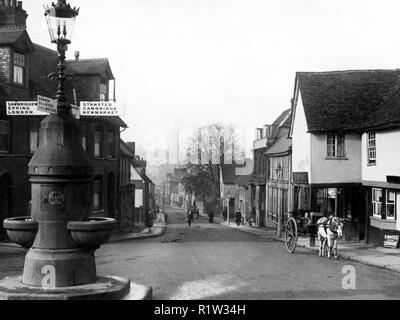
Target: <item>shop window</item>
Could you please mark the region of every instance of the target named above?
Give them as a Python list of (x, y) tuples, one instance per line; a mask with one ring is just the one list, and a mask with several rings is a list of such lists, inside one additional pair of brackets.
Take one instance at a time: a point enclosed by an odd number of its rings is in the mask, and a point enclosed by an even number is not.
[(8, 121), (4, 120), (0, 120), (0, 153), (9, 153), (10, 145), (10, 126)]
[(25, 82), (25, 68), (26, 60), (24, 55), (16, 53), (14, 53), (13, 68), (13, 82), (19, 84), (23, 85)]
[(327, 157), (332, 158), (341, 158), (346, 157), (345, 137), (344, 135), (332, 134), (328, 134), (327, 137)]
[(103, 153), (103, 131), (101, 127), (95, 129), (94, 150), (94, 156), (97, 157), (101, 157)]
[(373, 215), (377, 217), (381, 218), (382, 200), (382, 189), (374, 189), (376, 188), (372, 189), (372, 197), (373, 211)]
[(395, 210), (396, 204), (396, 192), (392, 190), (387, 190), (386, 207), (386, 219), (391, 220), (395, 220), (396, 218), (396, 208)]
[(374, 132), (370, 132), (372, 133), (368, 133), (368, 164), (371, 165), (375, 165), (376, 163), (376, 133)]
[(96, 177), (94, 181), (94, 194), (93, 201), (94, 211), (99, 211), (103, 209), (103, 188), (102, 177)]

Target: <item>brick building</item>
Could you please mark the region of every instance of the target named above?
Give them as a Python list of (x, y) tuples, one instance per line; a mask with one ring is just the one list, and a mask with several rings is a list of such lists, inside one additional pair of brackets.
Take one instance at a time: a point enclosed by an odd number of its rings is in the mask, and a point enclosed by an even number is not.
[[(27, 215), (31, 193), (28, 173), (28, 164), (39, 143), (39, 135), (40, 123), (44, 116), (7, 116), (6, 107), (6, 101), (36, 101), (38, 94), (53, 97), (56, 92), (56, 84), (45, 78), (49, 73), (57, 71), (57, 51), (32, 43), (26, 28), (27, 13), (22, 9), (22, 1), (0, 1), (0, 224), (7, 217)], [(82, 146), (87, 153), (94, 168), (94, 183), (92, 189), (92, 209), (94, 215), (114, 217), (121, 221), (119, 213), (121, 208), (119, 191), (120, 177), (120, 128), (128, 126), (118, 117), (82, 117), (80, 121), (82, 134)], [(75, 60), (67, 61), (67, 72), (75, 73), (78, 77), (66, 83), (67, 94), (71, 102), (108, 100), (110, 89), (109, 83), (114, 77), (107, 59), (97, 59), (81, 60), (77, 54)]]

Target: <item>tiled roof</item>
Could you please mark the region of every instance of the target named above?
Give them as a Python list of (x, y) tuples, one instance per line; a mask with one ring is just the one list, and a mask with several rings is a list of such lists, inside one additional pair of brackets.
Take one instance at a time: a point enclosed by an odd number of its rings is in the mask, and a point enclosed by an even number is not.
[(233, 163), (231, 164), (225, 164), (221, 165), (222, 175), (223, 183), (226, 184), (235, 184), (235, 181), (238, 176), (236, 174), (236, 168), (240, 167), (245, 165), (238, 165), (237, 163)]
[(265, 154), (269, 156), (275, 156), (287, 153), (291, 150), (292, 144), (292, 139), (288, 138), (289, 130), (289, 128), (285, 127), (281, 127), (275, 141), (267, 150)]
[(134, 158), (135, 158), (135, 154), (132, 151), (121, 138), (120, 140), (120, 147), (121, 153), (129, 157)]
[(91, 119), (93, 120), (106, 122), (112, 124), (119, 126), (123, 128), (128, 128), (128, 126), (120, 117), (106, 116), (99, 117), (89, 116), (81, 116), (82, 119)]
[(79, 75), (100, 75), (109, 79), (114, 79), (109, 63), (108, 59), (81, 59), (77, 61), (73, 60), (67, 60), (67, 71)]
[(364, 123), (362, 128), (365, 130), (375, 129), (373, 130), (386, 129), (390, 129), (400, 127), (400, 86), (397, 85), (392, 88), (392, 93), (386, 97), (375, 111), (371, 113)]
[(29, 51), (33, 51), (34, 49), (33, 45), (30, 39), (25, 27), (23, 26), (4, 26), (0, 27), (0, 45), (11, 45), (19, 47), (23, 49), (25, 48)]
[(34, 52), (32, 53), (31, 60), (35, 62), (29, 64), (30, 72), (29, 70), (30, 77), (29, 82), (30, 95), (32, 99), (36, 99), (37, 95), (42, 95), (50, 97), (54, 96), (57, 90), (57, 83), (46, 78), (51, 73), (57, 71), (58, 57), (58, 52), (37, 44), (34, 44)]
[(359, 71), (344, 71), (312, 73), (308, 72), (301, 72), (297, 73), (297, 79), (301, 94), (309, 132), (323, 132), (335, 130), (341, 130), (345, 131), (358, 130), (363, 127), (364, 123), (372, 112), (374, 112), (382, 101), (391, 93), (391, 88), (396, 85), (399, 80), (400, 70), (363, 70)]
[(250, 181), (251, 177), (251, 175), (241, 175), (237, 177), (235, 181), (235, 184), (239, 186), (243, 186), (242, 187), (247, 185)]

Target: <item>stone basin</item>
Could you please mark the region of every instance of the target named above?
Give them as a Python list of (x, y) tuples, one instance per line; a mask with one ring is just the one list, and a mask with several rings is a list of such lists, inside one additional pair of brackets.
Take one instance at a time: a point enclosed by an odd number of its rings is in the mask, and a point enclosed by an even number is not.
[(91, 250), (98, 249), (100, 246), (108, 241), (116, 224), (116, 220), (111, 218), (106, 218), (92, 217), (85, 221), (77, 221), (69, 222), (67, 226), (72, 238), (76, 244), (78, 244), (81, 248), (85, 248)]
[(31, 248), (34, 242), (38, 229), (38, 222), (33, 220), (31, 217), (17, 217), (15, 218), (9, 218), (3, 221), (3, 226), (5, 230), (6, 230), (7, 234), (11, 241), (27, 249)]

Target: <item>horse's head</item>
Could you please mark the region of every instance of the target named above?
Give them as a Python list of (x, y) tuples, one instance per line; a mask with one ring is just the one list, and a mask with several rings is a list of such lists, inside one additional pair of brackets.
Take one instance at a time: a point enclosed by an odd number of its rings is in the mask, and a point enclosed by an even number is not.
[(333, 218), (332, 219), (332, 227), (333, 229), (337, 234), (338, 239), (341, 239), (343, 236), (343, 228), (344, 226), (343, 219), (340, 219), (336, 217), (335, 217)]

